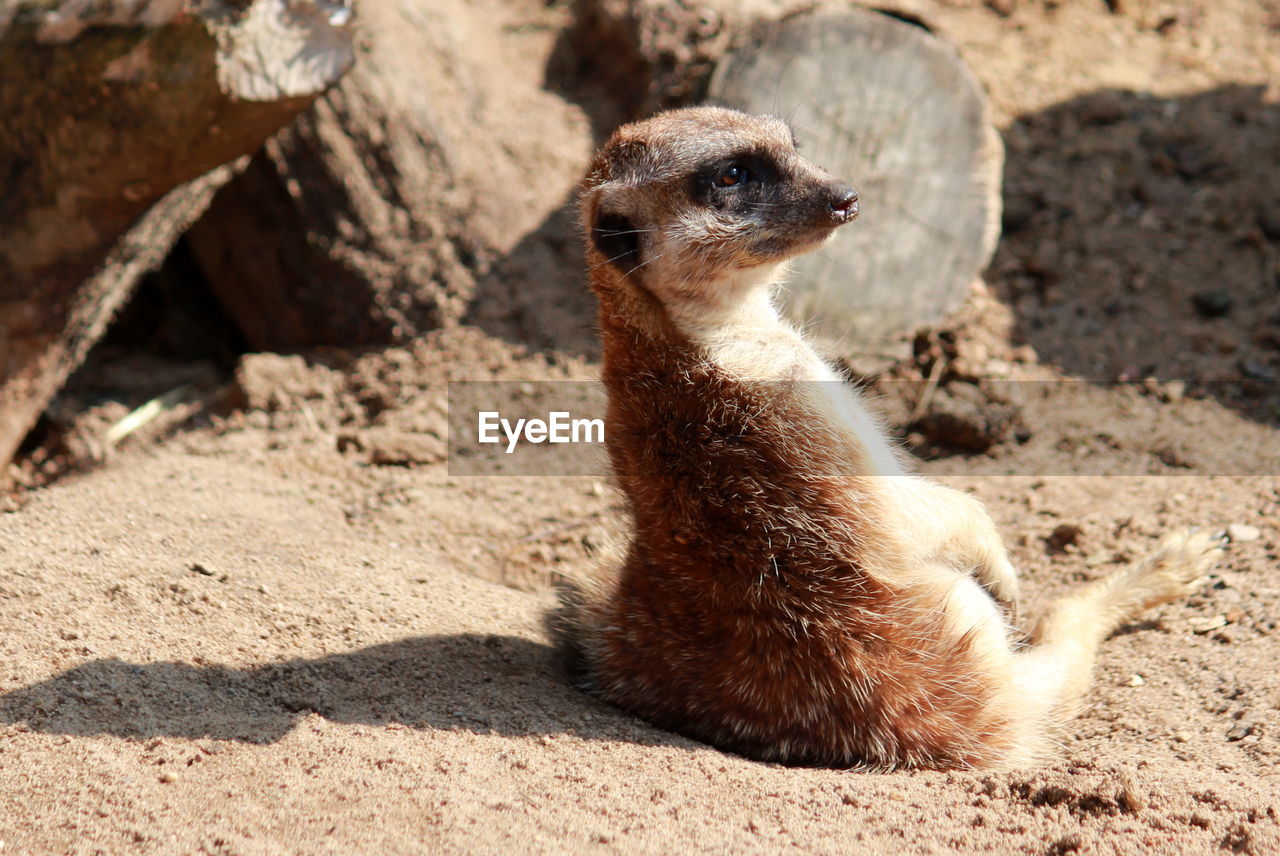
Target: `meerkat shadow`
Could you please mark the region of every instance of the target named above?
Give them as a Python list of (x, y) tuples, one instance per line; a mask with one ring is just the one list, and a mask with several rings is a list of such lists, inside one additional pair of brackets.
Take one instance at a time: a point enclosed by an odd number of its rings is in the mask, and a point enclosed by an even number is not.
[(0, 722), (44, 733), (86, 737), (104, 735), (135, 739), (162, 737), (221, 740), (263, 745), (277, 742), (310, 715), (336, 723), (384, 726), (395, 723), (426, 731), (460, 731), (508, 737), (572, 734), (580, 738), (632, 742), (647, 745), (693, 746), (693, 742), (651, 728), (572, 688), (561, 654), (549, 644), (523, 638), (490, 634), (463, 633), (406, 639), (317, 658), (301, 658), (244, 668), (173, 661), (134, 663), (110, 657), (83, 663), (45, 680), (0, 694)]

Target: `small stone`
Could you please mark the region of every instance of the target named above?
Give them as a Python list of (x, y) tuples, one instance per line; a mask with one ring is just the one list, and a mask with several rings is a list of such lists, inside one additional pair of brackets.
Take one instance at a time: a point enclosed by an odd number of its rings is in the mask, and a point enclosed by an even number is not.
[(1161, 393), (1161, 397), (1165, 402), (1175, 404), (1180, 402), (1185, 398), (1186, 385), (1184, 381), (1178, 380), (1173, 380), (1165, 383)]
[(1140, 674), (1134, 673), (1126, 683), (1127, 686), (1132, 687), (1140, 687), (1145, 685), (1146, 681)]
[(1234, 302), (1230, 293), (1224, 289), (1216, 289), (1196, 293), (1193, 297), (1193, 303), (1198, 313), (1205, 318), (1218, 318), (1227, 315), (1233, 307)]
[(1244, 358), (1239, 361), (1239, 367), (1241, 372), (1244, 376), (1252, 379), (1269, 383), (1273, 383), (1280, 379), (1276, 372), (1272, 370), (1262, 363), (1256, 360), (1248, 358)]
[(1001, 17), (1006, 18), (1011, 16), (1017, 8), (1017, 0), (986, 0), (985, 6), (992, 11)]
[(1173, 733), (1173, 738), (1176, 743), (1187, 743), (1191, 741), (1192, 737), (1190, 732), (1183, 730), (1178, 730)]
[(1227, 740), (1233, 742), (1240, 741), (1254, 733), (1255, 723), (1252, 719), (1241, 718), (1227, 733)]
[(1116, 801), (1123, 810), (1129, 813), (1137, 813), (1147, 808), (1147, 800), (1139, 791), (1136, 784), (1131, 777), (1124, 775), (1121, 779), (1121, 787), (1116, 796)]
[(1210, 617), (1193, 619), (1190, 623), (1194, 633), (1202, 635), (1226, 626), (1228, 622), (1224, 613)]
[(205, 576), (216, 576), (216, 571), (210, 568), (207, 564), (197, 562), (190, 565), (190, 570), (195, 573)]
[(1071, 833), (1054, 841), (1044, 852), (1050, 856), (1065, 856), (1065, 854), (1080, 852), (1082, 845), (1082, 836), (1078, 833)]
[(1274, 201), (1260, 206), (1257, 219), (1259, 227), (1265, 236), (1273, 241), (1280, 240), (1280, 201)]
[(385, 429), (371, 429), (365, 433), (364, 439), (367, 445), (370, 462), (377, 466), (406, 466), (435, 463), (446, 458), (446, 449), (443, 441), (433, 435)]
[(1233, 523), (1228, 526), (1226, 532), (1229, 541), (1233, 543), (1244, 543), (1256, 540), (1262, 535), (1258, 528), (1251, 525), (1240, 523)]
[(1045, 540), (1047, 546), (1051, 552), (1064, 552), (1067, 546), (1077, 544), (1083, 532), (1082, 528), (1076, 524), (1064, 523), (1058, 525)]

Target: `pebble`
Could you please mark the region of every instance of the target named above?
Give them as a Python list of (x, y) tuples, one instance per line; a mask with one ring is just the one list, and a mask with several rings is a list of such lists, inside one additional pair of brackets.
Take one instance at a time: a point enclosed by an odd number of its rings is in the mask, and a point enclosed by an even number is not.
[(1232, 309), (1234, 302), (1230, 293), (1224, 289), (1197, 292), (1193, 297), (1193, 303), (1198, 313), (1205, 318), (1218, 318), (1227, 315)]
[(1264, 235), (1272, 240), (1280, 240), (1280, 202), (1273, 202), (1259, 207), (1257, 219), (1260, 228)]
[(1140, 687), (1146, 684), (1145, 680), (1141, 675), (1134, 673), (1127, 682), (1127, 686), (1132, 687)]
[(1068, 546), (1078, 544), (1083, 533), (1082, 529), (1079, 525), (1067, 523), (1058, 525), (1045, 539), (1046, 544), (1051, 552), (1063, 552)]
[(1205, 634), (1217, 629), (1221, 628), (1227, 625), (1228, 621), (1225, 615), (1220, 614), (1211, 617), (1194, 619), (1190, 622), (1193, 632), (1197, 634)]
[(1226, 531), (1229, 540), (1234, 543), (1243, 543), (1257, 540), (1261, 535), (1260, 530), (1256, 527), (1251, 525), (1240, 523), (1233, 523), (1228, 526)]
[(1227, 739), (1233, 742), (1242, 740), (1252, 734), (1255, 729), (1255, 723), (1252, 719), (1246, 718), (1241, 718), (1227, 733)]
[(1129, 775), (1122, 775), (1120, 788), (1116, 795), (1116, 799), (1122, 809), (1130, 813), (1137, 813), (1147, 808), (1147, 800), (1139, 791), (1136, 784)]
[(1259, 361), (1247, 358), (1240, 360), (1239, 367), (1242, 374), (1249, 378), (1270, 383), (1276, 382), (1280, 377), (1273, 371)]

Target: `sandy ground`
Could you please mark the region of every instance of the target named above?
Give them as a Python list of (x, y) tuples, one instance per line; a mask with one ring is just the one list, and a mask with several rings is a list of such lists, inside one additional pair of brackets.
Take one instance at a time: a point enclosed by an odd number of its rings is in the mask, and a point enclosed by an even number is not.
[[(991, 93), (1010, 153), (1005, 234), (983, 289), (951, 332), (923, 341), (882, 392), (889, 414), (909, 410), (940, 351), (952, 361), (938, 400), (961, 399), (993, 377), (1033, 381), (1016, 400), (1025, 432), (999, 435), (984, 455), (954, 454), (895, 418), (911, 444), (937, 458), (920, 466), (988, 502), (1035, 603), (1144, 552), (1170, 527), (1235, 525), (1236, 542), (1203, 593), (1126, 627), (1105, 645), (1088, 703), (1050, 763), (1025, 771), (856, 773), (759, 765), (652, 728), (573, 689), (544, 626), (557, 578), (589, 573), (619, 529), (617, 502), (603, 477), (469, 478), (450, 473), (444, 457), (446, 379), (582, 379), (594, 376), (588, 314), (524, 337), (555, 297), (528, 280), (515, 316), (442, 333), (412, 347), (354, 357), (244, 357), (229, 394), (210, 397), (190, 420), (138, 434), (100, 467), (31, 492), (0, 519), (0, 842), (5, 853), (1219, 853), (1280, 853), (1280, 415), (1273, 384), (1280, 362), (1280, 282), (1277, 278), (1280, 9), (1273, 3), (1113, 3), (1071, 3), (921, 3), (940, 32), (957, 42)], [(1157, 380), (1122, 389), (1061, 379), (1142, 379)], [(97, 408), (105, 420), (128, 410), (119, 402)]]
[[(571, 689), (541, 623), (554, 598), (530, 576), (521, 589), (499, 583), (522, 540), (533, 534), (547, 565), (561, 538), (581, 544), (606, 502), (591, 479), (458, 480), (438, 465), (421, 469), (373, 468), (332, 452), (312, 436), (247, 430), (195, 436), (126, 455), (101, 472), (54, 485), (4, 521), (0, 591), (0, 833), (10, 852), (334, 853), (363, 852), (887, 852), (1106, 853), (1275, 852), (1280, 683), (1275, 672), (1280, 583), (1276, 560), (1280, 482), (1271, 477), (1076, 478), (974, 477), (957, 481), (986, 499), (1008, 533), (1034, 599), (1148, 547), (1158, 531), (1191, 521), (1253, 521), (1266, 534), (1234, 549), (1207, 593), (1131, 626), (1107, 644), (1088, 708), (1063, 741), (1060, 759), (1039, 769), (1005, 773), (862, 773), (790, 769), (743, 760), (648, 727)], [(1067, 552), (1053, 552), (1045, 540), (1065, 521), (1082, 529)]]

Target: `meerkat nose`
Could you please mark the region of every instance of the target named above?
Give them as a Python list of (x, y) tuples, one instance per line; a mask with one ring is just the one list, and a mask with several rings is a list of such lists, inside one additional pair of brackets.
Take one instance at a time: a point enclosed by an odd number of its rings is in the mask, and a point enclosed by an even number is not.
[(828, 204), (833, 219), (840, 223), (846, 223), (856, 218), (858, 211), (858, 192), (851, 186), (842, 184), (832, 188), (832, 195), (831, 200)]

